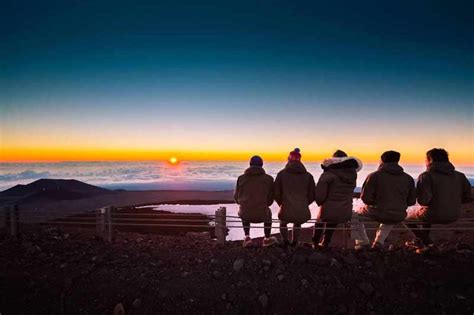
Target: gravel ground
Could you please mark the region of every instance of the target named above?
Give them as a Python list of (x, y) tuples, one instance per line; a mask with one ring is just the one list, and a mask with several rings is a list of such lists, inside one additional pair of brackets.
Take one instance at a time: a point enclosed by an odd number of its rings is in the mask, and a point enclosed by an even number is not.
[(306, 247), (283, 249), (278, 247), (243, 249), (240, 242), (229, 242), (222, 247), (202, 234), (173, 236), (119, 232), (113, 245), (106, 243), (86, 230), (40, 227), (22, 232), (21, 239), (12, 239), (4, 234), (0, 235), (0, 314), (110, 314), (122, 307), (126, 314), (203, 313), (334, 314), (403, 314), (407, 313), (446, 314), (472, 314), (474, 310), (474, 254), (472, 243), (442, 242), (438, 250), (421, 254), (396, 246), (382, 252), (356, 253), (352, 250), (334, 249), (327, 253), (317, 253)]

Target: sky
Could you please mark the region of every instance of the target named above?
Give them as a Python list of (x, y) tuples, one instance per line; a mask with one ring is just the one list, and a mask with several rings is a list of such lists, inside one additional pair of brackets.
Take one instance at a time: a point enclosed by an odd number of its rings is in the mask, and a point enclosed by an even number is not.
[(282, 160), (295, 147), (301, 148), (303, 159), (317, 161), (340, 149), (374, 163), (383, 151), (391, 149), (401, 151), (403, 162), (423, 162), (425, 151), (433, 147), (446, 147), (453, 162), (474, 165), (474, 41), (473, 2), (467, 1), (305, 1), (1, 1), (0, 9), (0, 162), (48, 161), (157, 160), (175, 156), (182, 160), (244, 160), (256, 153), (269, 160)]

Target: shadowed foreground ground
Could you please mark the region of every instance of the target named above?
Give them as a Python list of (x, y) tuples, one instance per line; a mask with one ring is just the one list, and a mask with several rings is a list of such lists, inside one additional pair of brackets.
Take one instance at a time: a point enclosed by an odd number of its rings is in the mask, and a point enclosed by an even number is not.
[(327, 254), (316, 254), (308, 248), (285, 250), (278, 248), (241, 249), (240, 243), (228, 243), (222, 248), (206, 237), (147, 235), (121, 232), (112, 246), (96, 238), (86, 231), (77, 229), (62, 230), (45, 227), (23, 232), (21, 240), (12, 239), (3, 234), (0, 238), (0, 314), (51, 314), (55, 313), (74, 314), (111, 314), (118, 303), (122, 303), (127, 314), (188, 313), (244, 313), (295, 314), (302, 313), (333, 314), (398, 314), (403, 313), (472, 314), (474, 310), (474, 253), (469, 245), (462, 243), (443, 243), (439, 252), (420, 254), (398, 248), (382, 253), (357, 254), (352, 251), (335, 250)]

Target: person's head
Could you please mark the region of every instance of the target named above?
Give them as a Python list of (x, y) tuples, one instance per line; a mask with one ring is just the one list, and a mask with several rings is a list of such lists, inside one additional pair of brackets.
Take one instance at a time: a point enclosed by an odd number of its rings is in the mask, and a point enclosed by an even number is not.
[(300, 149), (299, 148), (295, 148), (294, 150), (289, 153), (288, 160), (289, 162), (294, 161), (300, 161), (301, 159)]
[(398, 163), (400, 159), (400, 155), (401, 156), (399, 152), (390, 150), (385, 152), (381, 155), (381, 161), (384, 163)]
[(256, 155), (254, 156), (250, 159), (250, 166), (263, 167), (263, 159), (259, 156)]
[(348, 156), (345, 152), (341, 150), (337, 150), (332, 156), (333, 157), (341, 158), (345, 157), (349, 157)]
[(448, 153), (447, 151), (441, 148), (434, 148), (426, 152), (426, 164), (428, 165), (432, 163), (433, 162), (449, 162), (449, 158)]

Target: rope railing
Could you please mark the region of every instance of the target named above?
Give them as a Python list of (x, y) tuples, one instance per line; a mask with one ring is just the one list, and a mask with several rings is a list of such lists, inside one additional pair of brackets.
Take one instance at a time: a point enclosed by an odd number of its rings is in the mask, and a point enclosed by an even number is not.
[[(220, 243), (224, 243), (227, 232), (231, 229), (242, 229), (250, 226), (244, 226), (240, 217), (233, 215), (226, 215), (226, 208), (222, 207), (217, 210), (214, 215), (210, 215), (194, 213), (139, 213), (122, 212), (111, 206), (104, 207), (92, 212), (86, 212), (51, 210), (39, 212), (35, 211), (18, 211), (17, 205), (6, 207), (0, 215), (0, 229), (9, 226), (11, 235), (17, 236), (20, 224), (73, 225), (74, 226), (96, 226), (96, 233), (109, 241), (113, 240), (114, 227), (176, 228), (198, 229), (211, 231), (215, 230), (215, 235)], [(326, 230), (343, 231), (345, 245), (347, 231), (356, 231), (359, 224), (364, 224), (366, 231), (375, 231), (379, 228), (369, 226), (380, 224), (367, 217), (359, 216), (360, 220), (342, 223), (335, 227), (328, 227), (329, 222), (322, 222), (318, 219), (311, 219), (305, 222), (305, 227), (288, 227), (278, 225), (281, 221), (277, 219), (272, 219), (272, 229), (289, 230), (308, 229), (308, 224), (325, 223), (321, 226), (311, 226), (316, 230)], [(455, 222), (457, 226), (440, 226), (427, 228), (420, 226), (408, 228), (405, 224), (420, 224), (424, 221), (409, 219), (402, 222), (402, 227), (394, 227), (392, 231), (420, 230), (443, 231), (469, 231), (474, 230), (474, 226), (468, 225), (474, 223), (474, 218), (461, 218)], [(254, 229), (265, 229), (266, 227), (261, 224), (251, 226)]]

